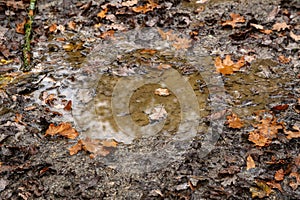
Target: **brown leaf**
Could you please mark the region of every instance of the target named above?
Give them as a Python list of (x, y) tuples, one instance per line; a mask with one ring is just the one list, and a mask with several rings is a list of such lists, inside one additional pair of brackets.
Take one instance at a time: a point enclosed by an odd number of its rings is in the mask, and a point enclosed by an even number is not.
[(153, 0), (148, 0), (148, 3), (146, 5), (134, 7), (132, 9), (134, 12), (141, 13), (145, 14), (146, 13), (150, 11), (152, 11), (160, 5), (156, 4)]
[(154, 93), (160, 96), (169, 96), (170, 94), (168, 90), (169, 89), (163, 88), (157, 88)]
[(291, 30), (290, 33), (290, 37), (296, 41), (299, 41), (300, 39), (300, 35), (298, 35), (294, 34)]
[(49, 27), (49, 31), (50, 33), (58, 31), (57, 30), (57, 24), (53, 23), (55, 24), (53, 24)]
[(283, 169), (279, 169), (281, 170), (277, 170), (274, 176), (274, 179), (277, 181), (282, 181), (284, 178), (285, 173)]
[(262, 25), (250, 23), (250, 26), (252, 26), (257, 29), (261, 30), (265, 29), (264, 28)]
[(231, 13), (230, 15), (232, 19), (233, 20), (228, 20), (222, 23), (222, 26), (226, 26), (227, 25), (232, 26), (232, 28), (235, 28), (236, 24), (237, 23), (241, 23), (245, 22), (245, 21), (244, 17), (239, 15), (240, 14)]
[(105, 8), (98, 13), (97, 16), (101, 18), (101, 19), (106, 17), (106, 13), (108, 12), (108, 8), (107, 7)]
[(227, 122), (229, 127), (231, 128), (235, 128), (239, 129), (243, 127), (244, 124), (236, 114), (232, 113), (232, 115), (231, 116), (227, 116)]
[(287, 25), (286, 22), (281, 22), (283, 23), (277, 23), (273, 25), (272, 30), (281, 31), (281, 30), (290, 29), (290, 25)]
[(274, 31), (270, 30), (260, 30), (260, 32), (261, 32), (268, 35), (272, 33)]
[(26, 19), (23, 20), (25, 21), (21, 22), (23, 23), (17, 24), (16, 28), (16, 32), (21, 34), (25, 34), (24, 27), (26, 23)]
[(176, 34), (173, 34), (173, 30), (170, 30), (166, 32), (162, 31), (159, 27), (158, 30), (158, 31), (163, 40), (173, 41), (176, 40), (177, 36)]
[(113, 148), (117, 147), (118, 143), (114, 140), (102, 140), (101, 142), (103, 146), (108, 147), (115, 147)]
[(71, 139), (75, 139), (79, 134), (74, 128), (73, 129), (70, 123), (61, 122), (58, 126), (53, 125), (55, 124), (50, 124), (48, 129), (46, 131), (45, 136), (49, 135), (53, 136), (57, 134), (58, 134), (67, 138)]
[(69, 148), (69, 152), (71, 156), (77, 154), (81, 149), (82, 151), (82, 143), (80, 139), (75, 145)]
[(114, 36), (115, 31), (113, 30), (108, 30), (110, 31), (103, 32), (99, 37), (103, 39), (111, 38), (115, 37)]
[(247, 158), (247, 170), (257, 167), (255, 165), (255, 163), (252, 157), (251, 156), (250, 154)]
[(280, 55), (278, 58), (278, 59), (281, 63), (285, 64), (289, 63), (291, 59), (284, 56), (285, 55)]
[(230, 55), (226, 55), (225, 59), (222, 61), (223, 60), (219, 57), (217, 57), (215, 58), (215, 62), (214, 64), (216, 68), (216, 71), (223, 74), (223, 75), (227, 75), (232, 74), (236, 71), (239, 71), (240, 68), (244, 66), (245, 62), (244, 56), (241, 57), (237, 63), (235, 63), (231, 60), (231, 56)]
[(69, 111), (73, 110), (72, 109), (72, 102), (70, 99), (64, 108), (64, 110)]
[(295, 131), (289, 131), (285, 129), (284, 128), (284, 133), (288, 135), (287, 136), (286, 135), (287, 139), (298, 138), (300, 138), (300, 128), (298, 126), (294, 125), (293, 128)]
[(167, 64), (161, 64), (157, 66), (157, 69), (161, 70), (166, 69), (170, 69), (171, 67), (171, 65)]
[(268, 183), (266, 184), (272, 187), (270, 188), (275, 188), (282, 192), (283, 192), (283, 190), (279, 182), (278, 184), (277, 182), (273, 180), (269, 182), (265, 182)]
[(270, 144), (273, 138), (277, 137), (277, 134), (279, 129), (283, 129), (283, 127), (281, 123), (277, 123), (277, 119), (275, 118), (268, 118), (264, 119), (261, 119), (259, 124), (253, 125), (257, 129), (249, 133), (249, 137), (248, 140), (254, 143), (258, 146), (260, 146), (262, 147), (267, 145)]
[(68, 24), (69, 29), (74, 30), (76, 29), (76, 23), (74, 21), (70, 21)]
[(278, 105), (271, 108), (272, 111), (278, 112), (283, 111), (287, 109), (288, 109), (289, 105), (287, 104), (281, 104), (283, 105)]

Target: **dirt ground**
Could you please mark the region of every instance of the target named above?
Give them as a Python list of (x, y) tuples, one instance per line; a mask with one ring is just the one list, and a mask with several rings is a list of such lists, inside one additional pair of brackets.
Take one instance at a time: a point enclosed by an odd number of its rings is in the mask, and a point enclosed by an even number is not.
[[(19, 70), (22, 63), (22, 46), (24, 42), (23, 22), (26, 18), (30, 0), (0, 0), (0, 189), (0, 199), (231, 199), (300, 199), (300, 52), (300, 2), (296, 0), (221, 0), (183, 1), (173, 0), (135, 1), (41, 0), (37, 2), (33, 27), (32, 46), (32, 70), (26, 73)], [(178, 92), (171, 90), (171, 95), (153, 94), (160, 85), (150, 84), (136, 89), (130, 100), (130, 113), (133, 121), (141, 127), (166, 118), (164, 129), (154, 135), (149, 132), (150, 136), (122, 135), (118, 123), (110, 111), (117, 82), (132, 77), (145, 77), (151, 79), (173, 76), (171, 68), (180, 73), (189, 84), (193, 95), (189, 96), (189, 90)], [(187, 118), (196, 121), (197, 133), (185, 141), (174, 139), (180, 123), (180, 113), (188, 114)], [(192, 112), (180, 108), (181, 103), (196, 107), (202, 112), (199, 118), (191, 119)], [(147, 110), (157, 104), (163, 105), (168, 115), (160, 115), (162, 107), (157, 115), (151, 115)], [(65, 122), (71, 124), (64, 137), (59, 127), (66, 126)], [(206, 139), (210, 128), (217, 137)], [(131, 36), (139, 35), (139, 40), (132, 41)], [(219, 80), (223, 85), (217, 85), (211, 80)], [(74, 145), (79, 148), (78, 152), (71, 149)], [(204, 77), (210, 73), (215, 79)], [(69, 136), (78, 133), (79, 137)], [(97, 139), (88, 140), (85, 136)]]

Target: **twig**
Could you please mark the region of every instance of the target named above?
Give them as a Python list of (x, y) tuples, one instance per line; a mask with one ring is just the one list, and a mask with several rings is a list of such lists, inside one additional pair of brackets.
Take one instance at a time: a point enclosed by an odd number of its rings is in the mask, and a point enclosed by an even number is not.
[(25, 25), (25, 42), (23, 48), (23, 64), (21, 68), (22, 71), (30, 71), (31, 67), (30, 63), (31, 59), (31, 48), (30, 44), (31, 42), (32, 24), (33, 22), (35, 5), (37, 0), (30, 0), (30, 4), (29, 8), (28, 17), (29, 18), (26, 24)]

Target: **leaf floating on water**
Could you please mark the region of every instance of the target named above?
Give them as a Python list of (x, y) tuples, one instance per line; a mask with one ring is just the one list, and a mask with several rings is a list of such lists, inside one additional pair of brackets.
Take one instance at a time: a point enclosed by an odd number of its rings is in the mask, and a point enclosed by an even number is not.
[(237, 71), (239, 71), (240, 68), (244, 66), (245, 62), (244, 56), (241, 57), (238, 62), (234, 63), (231, 59), (231, 57), (230, 55), (226, 55), (225, 59), (222, 61), (223, 60), (219, 57), (216, 57), (214, 64), (216, 68), (216, 71), (223, 74), (223, 75), (227, 75), (232, 74)]
[(168, 89), (164, 88), (157, 88), (154, 93), (160, 96), (169, 96), (170, 94)]
[(232, 27), (233, 28), (235, 28), (236, 24), (237, 23), (241, 23), (245, 22), (245, 20), (243, 16), (240, 16), (240, 14), (231, 13), (230, 15), (232, 19), (233, 20), (228, 20), (222, 23), (222, 26), (226, 26), (228, 25)]
[(243, 127), (244, 125), (244, 124), (241, 120), (236, 114), (232, 113), (232, 115), (231, 116), (227, 116), (227, 119), (228, 125), (230, 128), (234, 128), (239, 129)]
[(79, 134), (74, 128), (73, 129), (71, 125), (72, 124), (63, 122), (64, 123), (61, 123), (57, 126), (53, 125), (55, 124), (50, 124), (48, 129), (47, 130), (45, 134), (45, 136), (49, 135), (53, 136), (57, 134), (65, 137), (71, 139), (75, 139)]

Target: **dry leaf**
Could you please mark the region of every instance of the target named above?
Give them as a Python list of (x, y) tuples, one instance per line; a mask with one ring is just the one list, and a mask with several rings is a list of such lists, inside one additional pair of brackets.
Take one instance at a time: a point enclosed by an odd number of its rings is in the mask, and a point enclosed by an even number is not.
[(277, 182), (273, 180), (269, 182), (266, 183), (270, 186), (272, 187), (270, 188), (275, 188), (282, 192), (283, 192), (283, 190), (279, 182), (278, 184)]
[(283, 127), (281, 123), (277, 123), (277, 119), (275, 118), (268, 118), (260, 120), (260, 124), (252, 125), (257, 128), (253, 131), (249, 133), (249, 137), (248, 140), (254, 143), (255, 143), (255, 145), (263, 147), (271, 143), (273, 138), (277, 137), (277, 134), (279, 129), (283, 129)]
[(101, 18), (101, 19), (106, 17), (106, 13), (108, 12), (108, 8), (107, 7), (105, 8), (98, 13), (97, 16)]
[(190, 40), (186, 38), (176, 38), (176, 40), (173, 44), (173, 48), (174, 46), (177, 50), (182, 49), (186, 49), (192, 46), (191, 45), (192, 40)]
[(274, 31), (270, 30), (260, 30), (260, 32), (261, 32), (268, 35), (272, 33)]
[(72, 110), (72, 102), (70, 99), (64, 108), (64, 110), (68, 111)]
[(251, 186), (250, 191), (252, 194), (252, 198), (258, 197), (259, 198), (263, 198), (269, 196), (273, 190), (264, 182), (262, 181), (256, 181), (256, 183), (258, 187), (252, 187)]
[(70, 123), (65, 123), (63, 122), (56, 126), (54, 124), (50, 124), (48, 129), (46, 131), (45, 136), (50, 135), (52, 136), (58, 134), (67, 138), (71, 139), (75, 139), (79, 134), (74, 128), (73, 129)]
[(149, 119), (152, 121), (159, 121), (166, 118), (167, 117), (167, 113), (164, 107), (165, 106), (160, 105), (155, 107), (154, 107), (151, 114), (149, 115)]
[(103, 32), (99, 37), (103, 39), (111, 38), (115, 37), (114, 36), (115, 31), (113, 30), (108, 30), (110, 31)]
[(294, 190), (296, 190), (300, 184), (300, 175), (296, 172), (291, 172), (293, 173), (289, 173), (291, 174), (288, 176), (292, 178), (293, 176), (296, 180), (296, 182), (292, 181), (289, 183), (290, 187)]
[(163, 40), (173, 41), (176, 40), (177, 36), (176, 34), (173, 34), (173, 32), (174, 31), (170, 30), (166, 32), (163, 31), (159, 28), (158, 27), (158, 31)]
[(69, 148), (69, 151), (70, 155), (74, 155), (77, 154), (81, 149), (82, 151), (82, 143), (80, 139), (75, 145)]
[(55, 24), (53, 24), (49, 27), (49, 31), (50, 33), (58, 31), (57, 30), (57, 24), (53, 23)]
[(76, 29), (76, 23), (74, 21), (70, 21), (68, 24), (69, 29), (74, 30)]
[(147, 4), (143, 6), (133, 7), (132, 9), (134, 12), (141, 13), (145, 14), (146, 13), (150, 11), (152, 11), (160, 5), (156, 4), (153, 0), (148, 0), (148, 3)]
[(216, 70), (218, 72), (223, 74), (224, 75), (232, 74), (236, 71), (239, 71), (240, 68), (244, 66), (245, 62), (244, 56), (243, 55), (237, 63), (235, 63), (231, 60), (231, 56), (230, 55), (226, 55), (225, 59), (222, 61), (223, 60), (219, 57), (216, 57), (214, 64), (215, 64)]
[(232, 113), (232, 115), (231, 116), (227, 116), (227, 122), (229, 127), (231, 128), (235, 128), (239, 129), (243, 127), (244, 124), (236, 114)]
[(171, 67), (171, 65), (167, 64), (161, 64), (157, 66), (157, 69), (161, 70), (166, 69), (170, 69)]
[(282, 181), (284, 178), (285, 173), (283, 169), (279, 169), (281, 170), (277, 170), (274, 176), (274, 179), (277, 181)]
[(247, 170), (257, 167), (255, 165), (255, 163), (252, 157), (251, 156), (250, 154), (247, 158)]
[(17, 24), (16, 28), (16, 32), (21, 34), (25, 34), (24, 27), (26, 23), (26, 19), (23, 20), (25, 21), (21, 22), (23, 23)]
[(263, 30), (264, 28), (262, 25), (250, 23), (250, 26), (252, 26), (256, 28), (256, 29)]
[(298, 126), (294, 125), (292, 128), (296, 131), (289, 131), (285, 129), (284, 128), (284, 133), (288, 135), (286, 136), (287, 138), (288, 139), (296, 138), (300, 138), (300, 128)]
[(131, 0), (123, 2), (120, 4), (123, 6), (130, 7), (137, 4), (138, 2), (138, 0)]
[(289, 63), (291, 59), (284, 56), (285, 55), (280, 55), (278, 58), (279, 62), (284, 63), (282, 64), (286, 64)]
[(235, 28), (236, 24), (237, 23), (241, 23), (245, 22), (245, 21), (244, 17), (239, 15), (240, 14), (231, 13), (230, 15), (232, 19), (233, 20), (228, 20), (222, 23), (222, 26), (226, 26), (227, 25), (232, 26), (232, 28)]
[(281, 22), (283, 23), (277, 23), (273, 25), (272, 30), (281, 31), (281, 30), (290, 29), (290, 25), (287, 25), (286, 22)]
[(169, 89), (161, 88), (157, 88), (154, 93), (160, 96), (169, 96), (170, 94), (168, 90)]
[(300, 35), (298, 35), (294, 34), (291, 30), (290, 33), (290, 37), (296, 41), (299, 41), (300, 39)]

